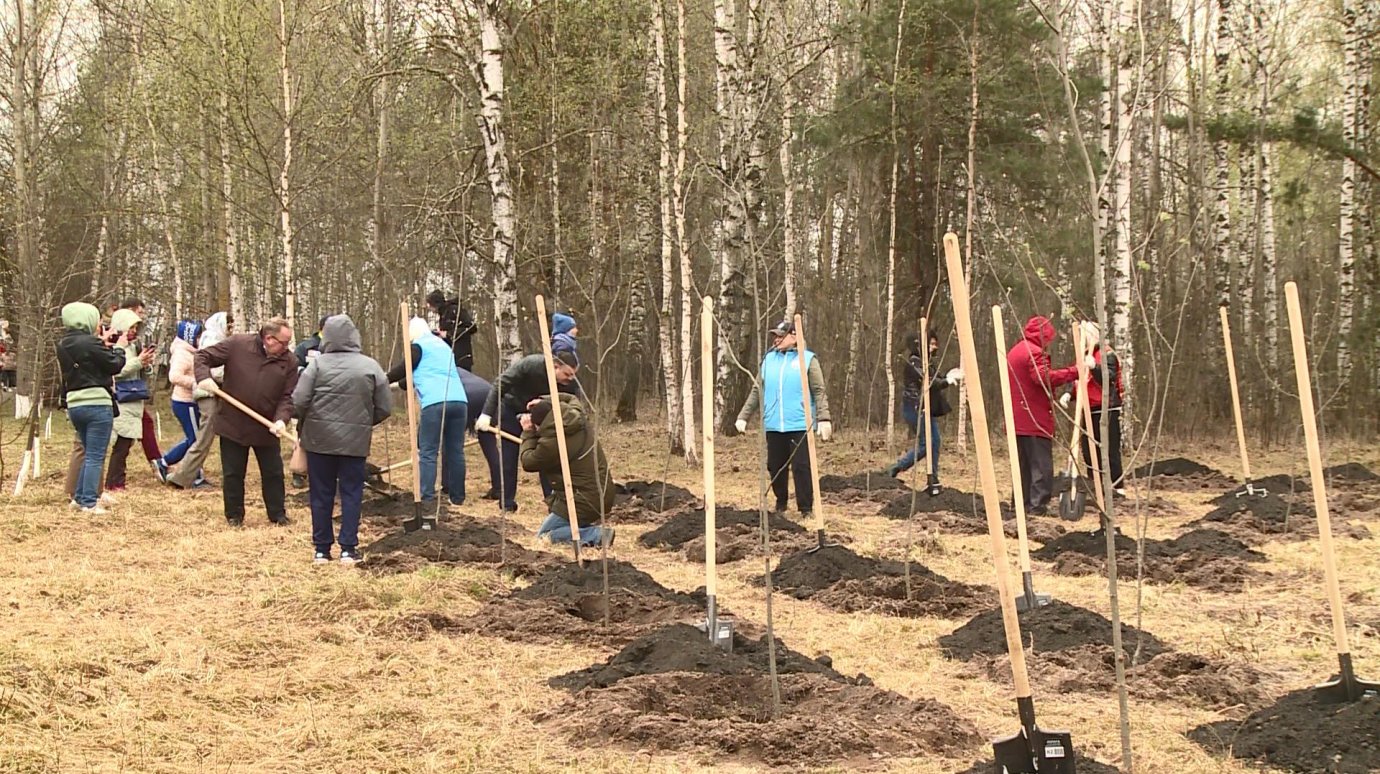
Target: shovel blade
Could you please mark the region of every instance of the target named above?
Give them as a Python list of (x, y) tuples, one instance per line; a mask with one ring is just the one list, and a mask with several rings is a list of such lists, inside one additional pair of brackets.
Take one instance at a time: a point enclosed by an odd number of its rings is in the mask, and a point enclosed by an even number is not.
[(1028, 611), (1051, 604), (1052, 598), (1051, 594), (1034, 593), (1029, 596), (1023, 595), (1016, 598), (1016, 604), (1018, 611), (1023, 612)]
[(995, 774), (1076, 774), (1075, 762), (1070, 733), (1061, 731), (1044, 731), (1035, 726), (1028, 738), (1024, 729), (1013, 736), (993, 741)]
[(1070, 521), (1078, 521), (1083, 517), (1086, 506), (1086, 494), (1078, 483), (1074, 482), (1071, 488), (1060, 495), (1059, 506), (1059, 514), (1062, 519)]

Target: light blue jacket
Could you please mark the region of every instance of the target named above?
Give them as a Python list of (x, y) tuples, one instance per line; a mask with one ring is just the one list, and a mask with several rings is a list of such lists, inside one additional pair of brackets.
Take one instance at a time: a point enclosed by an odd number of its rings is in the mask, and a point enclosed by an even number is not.
[[(738, 418), (746, 421), (758, 407), (762, 407), (764, 429), (769, 432), (799, 432), (807, 429), (803, 404), (798, 356), (794, 350), (783, 352), (774, 349), (765, 356), (760, 369), (760, 379), (756, 382)], [(811, 411), (816, 422), (829, 420), (830, 416), (822, 371), (813, 352), (806, 350), (805, 359), (811, 399)]]
[(454, 361), (452, 350), (438, 337), (430, 332), (413, 339), (412, 343), (421, 349), (422, 357), (413, 372), (413, 382), (421, 407), (447, 402), (467, 403), (466, 391)]

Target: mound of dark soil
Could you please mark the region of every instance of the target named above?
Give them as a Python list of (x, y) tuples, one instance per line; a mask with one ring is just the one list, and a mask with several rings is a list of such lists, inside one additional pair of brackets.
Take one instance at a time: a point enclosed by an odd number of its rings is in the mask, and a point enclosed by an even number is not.
[[(552, 678), (548, 682), (553, 687), (575, 691), (586, 688), (606, 688), (628, 677), (677, 672), (730, 675), (769, 675), (769, 654), (766, 636), (755, 641), (735, 631), (732, 653), (725, 651), (710, 642), (706, 633), (696, 626), (685, 624), (674, 624), (634, 640), (603, 663)], [(832, 680), (854, 684), (872, 684), (865, 676), (849, 678), (832, 669), (832, 661), (826, 656), (812, 659), (789, 649), (778, 639), (776, 643), (776, 661), (778, 674), (812, 673), (822, 675)]]
[[(1214, 498), (1210, 503), (1217, 506), (1202, 518), (1190, 523), (1190, 527), (1206, 526), (1226, 528), (1247, 541), (1278, 538), (1299, 539), (1315, 538), (1318, 533), (1315, 512), (1311, 505), (1311, 495), (1300, 494), (1285, 496), (1271, 492), (1263, 496), (1237, 496), (1229, 492)], [(1346, 514), (1337, 513), (1331, 520), (1334, 535), (1365, 539), (1370, 538), (1370, 532), (1365, 526), (1345, 521)]]
[(676, 672), (628, 677), (607, 688), (582, 690), (559, 705), (538, 715), (536, 720), (562, 731), (577, 745), (600, 747), (616, 744), (640, 751), (705, 752), (731, 756), (749, 764), (811, 768), (854, 761), (871, 763), (890, 757), (962, 754), (983, 742), (975, 727), (944, 705), (929, 699), (912, 699), (871, 686), (842, 683), (820, 674), (785, 674), (780, 678), (781, 712), (774, 720), (769, 678), (758, 674), (703, 674)]
[[(1146, 539), (1144, 543), (1144, 578), (1150, 582), (1168, 584), (1177, 582), (1214, 591), (1238, 591), (1246, 582), (1261, 579), (1265, 574), (1248, 565), (1265, 561), (1266, 557), (1230, 535), (1217, 530), (1197, 529), (1171, 540)], [(1095, 532), (1074, 532), (1052, 541), (1032, 553), (1032, 558), (1052, 562), (1055, 573), (1072, 576), (1101, 575), (1106, 574), (1105, 533), (1100, 530)], [(1119, 532), (1116, 539), (1119, 577), (1133, 579), (1137, 572), (1137, 541)]]
[(911, 562), (908, 595), (904, 563), (862, 556), (845, 547), (833, 545), (812, 552), (804, 551), (784, 557), (772, 573), (775, 587), (799, 599), (813, 599), (830, 608), (844, 612), (870, 612), (906, 617), (932, 616), (950, 618), (968, 615), (988, 605), (994, 596), (991, 589), (950, 580), (917, 563)]
[(1190, 459), (1179, 457), (1155, 461), (1141, 467), (1132, 472), (1130, 477), (1137, 479), (1155, 478), (1154, 486), (1182, 491), (1220, 490), (1233, 485), (1236, 481), (1220, 472)]
[(1274, 704), (1251, 714), (1243, 721), (1222, 721), (1203, 725), (1189, 732), (1189, 738), (1211, 751), (1289, 771), (1307, 773), (1364, 774), (1380, 770), (1380, 699), (1334, 704), (1322, 703), (1316, 690), (1306, 688), (1286, 694)]
[(1324, 469), (1325, 478), (1330, 482), (1334, 480), (1347, 483), (1363, 483), (1372, 484), (1380, 481), (1380, 475), (1360, 463), (1350, 462), (1332, 466)]
[(825, 474), (820, 477), (820, 490), (834, 500), (845, 502), (887, 502), (898, 492), (910, 491), (904, 479), (890, 477), (886, 472), (870, 472), (847, 475)]
[[(1028, 650), (1035, 654), (1069, 650), (1083, 646), (1113, 642), (1111, 621), (1097, 613), (1056, 600), (1052, 604), (1019, 613), (1022, 637)], [(1000, 608), (992, 608), (978, 615), (951, 634), (939, 638), (938, 643), (950, 657), (966, 661), (979, 657), (1002, 656), (1006, 654), (1006, 642)], [(1143, 657), (1150, 658), (1171, 651), (1170, 647), (1153, 636), (1123, 623), (1123, 643), (1128, 659), (1134, 652), (1139, 639)]]
[[(702, 595), (694, 596), (667, 589), (649, 575), (626, 562), (614, 559), (608, 561), (610, 600), (606, 607), (603, 591), (603, 572), (600, 561), (592, 557), (582, 568), (572, 563), (561, 564), (534, 577), (529, 585), (488, 603), (473, 615), (461, 622), (460, 628), (466, 632), (487, 634), (521, 642), (565, 642), (574, 641), (621, 644), (670, 623), (703, 619), (705, 602)], [(603, 624), (606, 608), (610, 619), (607, 627)]]
[[(922, 517), (917, 523), (927, 530), (935, 530), (946, 534), (983, 535), (989, 534), (983, 501), (973, 495), (960, 492), (956, 498), (948, 499), (947, 505), (953, 505), (955, 499), (962, 503), (965, 497), (969, 504), (954, 508), (937, 507), (933, 511), (928, 508), (927, 500), (941, 501), (941, 506), (952, 490), (944, 490), (939, 497), (931, 498), (925, 493), (918, 493), (912, 512), (912, 497), (908, 494), (895, 497), (879, 511), (879, 515), (894, 519), (905, 519), (912, 515), (921, 513)], [(1028, 538), (1038, 542), (1048, 542), (1066, 533), (1068, 529), (1055, 521), (1037, 516), (1027, 515)], [(1003, 502), (1001, 506), (1004, 533), (1011, 538), (1019, 537), (1014, 512), (1009, 503)]]
[[(1076, 768), (1079, 774), (1120, 774), (1120, 769), (1088, 758), (1075, 750), (1075, 756)], [(971, 767), (953, 774), (991, 774), (995, 769), (995, 763), (989, 760), (974, 763)], [(1011, 730), (1012, 734), (1020, 728), (1016, 724)]]
[[(705, 512), (703, 507), (677, 514), (657, 528), (644, 533), (638, 539), (638, 543), (646, 548), (679, 549), (697, 538), (703, 539), (705, 532)], [(716, 535), (735, 526), (745, 526), (756, 532), (760, 525), (760, 512), (727, 507), (715, 507)], [(776, 513), (768, 514), (768, 527), (775, 533), (805, 533), (806, 528)]]
[(669, 512), (695, 506), (700, 503), (700, 497), (686, 489), (666, 482), (633, 480), (618, 486), (617, 494), (621, 504), (657, 513)]
[(470, 519), (459, 519), (453, 522), (442, 522), (437, 529), (406, 532), (399, 528), (362, 549), (367, 559), (364, 566), (377, 573), (388, 574), (411, 572), (427, 564), (468, 564), (501, 565), (517, 576), (535, 575), (559, 564), (562, 560), (551, 554), (530, 550), (503, 538), (496, 528)]

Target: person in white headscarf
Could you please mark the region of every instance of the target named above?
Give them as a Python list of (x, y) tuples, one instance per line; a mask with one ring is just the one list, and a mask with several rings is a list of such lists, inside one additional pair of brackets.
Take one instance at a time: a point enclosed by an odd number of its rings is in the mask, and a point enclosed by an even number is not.
[[(217, 435), (214, 424), (215, 415), (219, 408), (220, 400), (194, 385), (192, 394), (198, 408), (199, 420), (195, 440), (175, 467), (166, 476), (165, 483), (180, 489), (205, 486), (209, 483), (201, 473), (206, 459), (216, 445)], [(233, 322), (226, 312), (217, 312), (205, 320), (205, 329), (200, 338), (198, 348), (206, 348), (216, 345), (228, 337)], [(219, 384), (223, 379), (224, 367), (211, 370), (212, 376)]]
[[(462, 505), (466, 497), (464, 444), (468, 423), (468, 403), (466, 391), (456, 366), (453, 352), (445, 342), (431, 331), (425, 320), (414, 316), (409, 323), (410, 355), (412, 363), (412, 385), (403, 385), (414, 390), (420, 410), (418, 429), (418, 468), (421, 479), (421, 496), (424, 506), (435, 504), (438, 454), (441, 462), (441, 482), (451, 505)], [(391, 368), (387, 375), (389, 383), (402, 383), (406, 377), (405, 363), (398, 363)]]

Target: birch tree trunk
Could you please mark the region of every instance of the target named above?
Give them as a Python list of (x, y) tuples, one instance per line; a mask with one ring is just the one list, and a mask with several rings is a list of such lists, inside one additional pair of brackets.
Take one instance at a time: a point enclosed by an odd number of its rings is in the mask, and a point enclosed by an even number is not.
[(676, 151), (672, 182), (676, 242), (680, 273), (680, 354), (682, 369), (680, 381), (681, 436), (686, 461), (695, 461), (698, 455), (695, 439), (695, 406), (691, 366), (693, 355), (693, 344), (691, 330), (693, 315), (692, 305), (693, 287), (692, 261), (686, 225), (684, 184), (687, 150), (687, 63), (685, 45), (685, 0), (677, 0), (676, 34), (677, 52), (676, 134)]
[(862, 196), (863, 177), (859, 165), (855, 164), (850, 172), (848, 205), (853, 215), (854, 247), (847, 278), (851, 283), (851, 295), (848, 307), (850, 326), (844, 388), (844, 417), (850, 416), (856, 405), (856, 388), (861, 345), (862, 317), (862, 285), (864, 238)]
[(482, 0), (477, 3), (480, 30), (479, 55), (474, 71), (480, 97), (480, 108), (477, 120), (485, 151), (486, 173), (491, 195), (492, 251), (494, 320), (499, 333), (500, 362), (505, 367), (523, 356), (517, 314), (518, 307), (516, 259), (513, 255), (516, 225), (509, 162), (506, 149), (506, 133), (503, 125), (505, 100), (503, 44), (498, 24), (502, 0)]
[[(290, 176), (293, 157), (293, 137), (292, 126), (294, 113), (292, 87), (292, 74), (289, 58), (290, 39), (286, 14), (286, 0), (278, 0), (279, 44), (279, 72), (281, 85), (283, 116), (282, 136), (283, 146), (283, 157), (279, 173), (278, 190), (282, 269), (285, 292), (285, 317), (296, 329), (296, 282), (293, 247), (293, 228), (291, 214), (291, 199)], [(261, 293), (271, 297), (266, 288), (261, 288)]]
[(689, 439), (682, 435), (679, 374), (675, 361), (676, 354), (672, 323), (673, 300), (675, 292), (674, 282), (673, 247), (676, 238), (673, 229), (673, 207), (671, 187), (671, 143), (670, 139), (667, 86), (667, 51), (666, 32), (662, 0), (652, 0), (652, 19), (656, 53), (655, 68), (656, 117), (658, 144), (658, 186), (660, 205), (660, 220), (661, 294), (658, 319), (658, 337), (666, 404), (665, 418), (667, 438), (672, 454), (684, 454)]
[(794, 143), (794, 108), (792, 91), (787, 84), (782, 87), (781, 136), (779, 158), (783, 181), (782, 212), (782, 230), (783, 236), (782, 257), (786, 302), (785, 318), (793, 319), (798, 304), (796, 243), (798, 238), (796, 220), (796, 183), (792, 147)]
[(373, 17), (367, 27), (372, 44), (371, 51), (384, 74), (378, 78), (374, 95), (376, 114), (374, 161), (371, 208), (365, 235), (374, 275), (381, 278), (390, 274), (384, 272), (385, 234), (388, 230), (384, 211), (386, 176), (389, 154), (393, 79), (387, 73), (393, 44), (394, 10), (393, 0), (374, 0), (371, 4)]
[[(907, 3), (901, 0), (897, 17), (890, 101), (890, 130), (892, 146), (888, 211), (889, 218), (886, 297), (886, 312), (884, 349), (887, 364), (891, 362), (891, 352), (895, 338), (895, 298), (897, 203), (900, 151), (897, 117), (897, 92), (899, 73), (899, 63), (904, 36), (904, 26)], [(886, 446), (888, 450), (893, 449), (895, 430), (896, 381), (889, 367), (887, 370)], [(920, 347), (926, 347), (928, 342), (921, 342)], [(967, 258), (971, 263), (971, 254)]]
[[(1231, 281), (1232, 256), (1229, 175), (1228, 142), (1224, 139), (1218, 139), (1212, 144), (1215, 168), (1214, 199), (1214, 276), (1218, 305), (1230, 306), (1232, 298)], [(1217, 0), (1217, 20), (1214, 57), (1216, 81), (1214, 107), (1217, 117), (1225, 116), (1228, 106), (1231, 47), (1231, 0)]]
[(1112, 277), (1112, 337), (1118, 349), (1125, 384), (1130, 385), (1134, 369), (1134, 342), (1131, 331), (1133, 261), (1131, 222), (1132, 162), (1131, 156), (1135, 114), (1139, 98), (1137, 91), (1141, 73), (1137, 46), (1133, 42), (1136, 36), (1137, 15), (1136, 8), (1138, 0), (1118, 0), (1115, 29), (1117, 65), (1116, 91), (1113, 100), (1117, 109), (1114, 163), (1116, 184), (1114, 193), (1115, 243)]
[[(1277, 261), (1273, 197), (1272, 143), (1262, 136), (1258, 143), (1256, 169), (1258, 225), (1257, 233), (1260, 276), (1263, 338), (1265, 343), (1265, 363), (1267, 368), (1272, 370), (1278, 366), (1278, 337), (1279, 317), (1277, 283)], [(1254, 112), (1258, 125), (1263, 127), (1269, 116), (1272, 98), (1272, 74), (1270, 70), (1273, 51), (1268, 12), (1262, 0), (1254, 0), (1252, 4), (1252, 21), (1254, 44), (1253, 80), (1258, 90)], [(1269, 415), (1273, 417), (1274, 391), (1269, 391)]]
[[(1349, 377), (1351, 368), (1351, 335), (1354, 324), (1355, 290), (1354, 222), (1356, 207), (1356, 164), (1351, 156), (1343, 156), (1340, 189), (1338, 254), (1339, 260), (1337, 322), (1338, 327), (1337, 364), (1339, 378), (1345, 381)], [(1362, 31), (1358, 18), (1358, 6), (1365, 0), (1343, 0), (1343, 76), (1342, 134), (1344, 145), (1355, 149), (1358, 132), (1362, 65), (1359, 55)]]
[(744, 251), (747, 214), (741, 183), (744, 167), (744, 145), (741, 97), (743, 76), (739, 59), (734, 0), (715, 0), (713, 22), (716, 77), (715, 110), (718, 129), (718, 150), (720, 193), (715, 262), (719, 273), (717, 374), (716, 416), (727, 416), (727, 404), (731, 396), (738, 397), (737, 385), (742, 384), (733, 361), (741, 349), (747, 296), (744, 272)]

